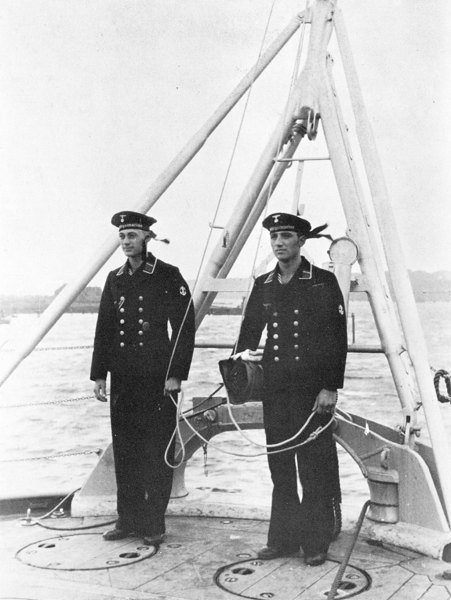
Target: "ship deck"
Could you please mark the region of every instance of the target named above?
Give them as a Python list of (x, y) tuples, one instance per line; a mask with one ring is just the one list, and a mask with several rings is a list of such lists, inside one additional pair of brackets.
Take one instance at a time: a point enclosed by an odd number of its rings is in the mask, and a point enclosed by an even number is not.
[[(323, 600), (327, 598), (339, 566), (352, 540), (353, 530), (345, 529), (331, 546), (326, 564), (318, 567), (306, 567), (301, 554), (269, 561), (256, 560), (256, 552), (266, 541), (267, 521), (216, 517), (168, 516), (168, 539), (158, 548), (144, 545), (141, 539), (132, 537), (116, 542), (104, 542), (102, 534), (109, 526), (93, 527), (107, 521), (105, 517), (67, 517), (42, 521), (46, 525), (61, 528), (61, 532), (35, 526), (22, 526), (19, 516), (5, 516), (0, 519), (1, 555), (0, 598), (29, 600), (105, 600), (124, 598), (136, 600), (232, 600), (238, 598), (285, 600)], [(373, 543), (361, 533), (355, 545), (336, 598), (360, 597), (366, 600), (443, 600), (451, 598), (451, 564), (407, 550)], [(70, 530), (78, 527), (90, 527), (82, 530)]]

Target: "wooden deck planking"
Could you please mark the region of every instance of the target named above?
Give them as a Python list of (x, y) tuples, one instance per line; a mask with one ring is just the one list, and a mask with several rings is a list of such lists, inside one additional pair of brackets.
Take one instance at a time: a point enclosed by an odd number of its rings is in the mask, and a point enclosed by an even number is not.
[[(171, 570), (166, 572), (163, 577), (158, 578), (139, 588), (140, 590), (149, 591), (161, 590), (165, 593), (175, 592), (179, 594), (183, 592), (188, 600), (196, 600), (200, 589), (207, 589), (218, 598), (233, 598), (232, 594), (221, 591), (214, 582), (214, 576), (218, 569), (224, 566), (242, 560), (237, 555), (246, 552), (252, 555), (252, 548), (239, 540), (218, 541), (213, 548), (202, 554), (191, 556), (188, 560), (181, 562)], [(262, 568), (262, 575), (277, 569), (277, 564), (271, 561), (266, 561)], [(239, 593), (243, 591), (243, 585), (238, 582), (236, 586), (231, 586), (234, 592)]]
[(445, 588), (441, 588), (437, 586), (432, 587), (422, 596), (420, 600), (450, 600), (450, 596)]
[[(272, 573), (246, 589), (246, 594), (260, 598), (261, 594), (268, 593), (273, 594), (278, 598), (282, 598), (285, 600), (294, 600), (298, 598), (312, 600), (316, 599), (325, 600), (324, 591), (328, 591), (331, 587), (327, 585), (327, 580), (331, 584), (333, 580), (333, 575), (328, 577), (329, 574), (336, 572), (336, 564), (328, 562), (318, 567), (313, 568), (305, 566), (302, 558), (299, 556), (291, 558)], [(314, 592), (315, 587), (320, 587), (320, 594)]]
[(431, 589), (432, 585), (428, 577), (417, 575), (412, 575), (410, 579), (389, 599), (392, 600), (424, 600), (424, 594)]
[(393, 565), (374, 569), (368, 569), (367, 571), (372, 580), (371, 588), (367, 591), (363, 597), (366, 600), (391, 600), (392, 596), (400, 590), (412, 577), (412, 573), (408, 571), (399, 565)]
[[(57, 532), (36, 527), (21, 527), (15, 519), (0, 520), (2, 572), (0, 576), (0, 591), (2, 596), (26, 597), (35, 600), (60, 600), (63, 593), (65, 600), (110, 600), (122, 598), (138, 600), (232, 600), (236, 596), (218, 587), (213, 578), (218, 569), (229, 564), (246, 560), (245, 556), (256, 557), (256, 552), (266, 541), (267, 523), (248, 520), (190, 517), (169, 517), (168, 539), (155, 556), (123, 567), (90, 571), (68, 571), (45, 569), (25, 565), (15, 558), (17, 551), (34, 542), (59, 537)], [(445, 580), (442, 573), (451, 569), (451, 565), (401, 549), (368, 544), (361, 538), (356, 545), (349, 564), (367, 571), (372, 579), (371, 588), (355, 597), (364, 600), (451, 600), (451, 581)], [(322, 568), (307, 568), (303, 565), (301, 556), (267, 562), (254, 578), (240, 577), (239, 590), (248, 596), (251, 592), (277, 592), (276, 598), (286, 600), (324, 600), (337, 568), (332, 567), (322, 580), (319, 576)], [(344, 555), (350, 539), (349, 533), (343, 533), (331, 548), (331, 558), (339, 560)], [(117, 552), (118, 547), (127, 549), (130, 539), (119, 542), (105, 543), (106, 554)], [(81, 526), (80, 519), (61, 519), (55, 526)], [(81, 547), (76, 550), (89, 554), (92, 550), (79, 535)], [(102, 519), (89, 519), (90, 524), (106, 521)], [(310, 590), (303, 595), (298, 583)], [(73, 535), (81, 532), (64, 531), (61, 535)], [(99, 528), (82, 533), (100, 533)], [(312, 582), (304, 578), (311, 573)]]
[(169, 541), (161, 546), (157, 553), (152, 557), (138, 563), (133, 563), (128, 566), (110, 570), (111, 584), (115, 587), (120, 587), (130, 589), (136, 589), (140, 588), (145, 584), (151, 581), (162, 577), (183, 562), (190, 558), (210, 551), (215, 546), (217, 542), (212, 540), (204, 539), (182, 544), (180, 548), (168, 548)]

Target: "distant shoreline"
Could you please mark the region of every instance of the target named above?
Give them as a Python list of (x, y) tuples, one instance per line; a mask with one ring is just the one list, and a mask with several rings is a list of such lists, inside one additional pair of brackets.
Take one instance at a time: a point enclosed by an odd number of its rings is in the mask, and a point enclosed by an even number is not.
[[(451, 302), (451, 271), (440, 271), (432, 273), (421, 271), (409, 271), (409, 273), (416, 302)], [(33, 313), (41, 314), (65, 286), (60, 286), (53, 295), (0, 295), (0, 319), (16, 314)], [(101, 287), (87, 287), (67, 309), (65, 313), (97, 313), (102, 291)], [(215, 306), (227, 306), (229, 314), (241, 314), (244, 295), (240, 296), (228, 293), (218, 295)], [(366, 293), (352, 293), (352, 301), (366, 301)], [(212, 312), (216, 312), (214, 308)]]

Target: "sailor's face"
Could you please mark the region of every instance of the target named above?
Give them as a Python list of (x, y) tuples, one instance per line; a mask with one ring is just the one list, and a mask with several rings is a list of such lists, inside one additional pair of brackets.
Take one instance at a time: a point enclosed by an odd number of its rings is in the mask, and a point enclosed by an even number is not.
[(285, 231), (271, 232), (270, 236), (271, 246), (274, 254), (277, 259), (282, 262), (289, 262), (298, 256), (300, 252), (300, 249), (304, 243), (306, 237), (300, 236), (295, 232), (287, 230)]
[(125, 229), (119, 232), (119, 236), (121, 247), (125, 255), (130, 258), (140, 256), (142, 255), (143, 248), (143, 244), (147, 238), (147, 233), (139, 229)]

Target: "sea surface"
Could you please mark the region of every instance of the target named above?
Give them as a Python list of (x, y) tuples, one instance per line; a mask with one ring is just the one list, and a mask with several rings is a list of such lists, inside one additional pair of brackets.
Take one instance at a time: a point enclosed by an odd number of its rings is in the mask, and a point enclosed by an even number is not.
[[(70, 492), (81, 486), (98, 460), (98, 454), (110, 443), (109, 404), (96, 401), (92, 394), (93, 384), (89, 379), (92, 342), (97, 314), (65, 314), (47, 335), (35, 351), (26, 358), (0, 390), (0, 498)], [(255, 454), (263, 450), (246, 441), (238, 432), (228, 432), (214, 438), (205, 458), (201, 450), (196, 453), (186, 471), (187, 489), (226, 489), (232, 494), (247, 490), (254, 495), (268, 495), (271, 487), (265, 456), (251, 458), (230, 456), (221, 452), (222, 448), (242, 454)], [(346, 411), (356, 413), (392, 426), (402, 425), (402, 415), (386, 359), (380, 354), (352, 354), (348, 355), (345, 388), (339, 393), (339, 407)], [(451, 370), (451, 303), (429, 302), (418, 305), (432, 368)], [(196, 349), (189, 381), (184, 386), (184, 395), (187, 409), (192, 397), (210, 395), (221, 382), (217, 362), (230, 354), (228, 350)], [(357, 466), (343, 450), (339, 448), (341, 478), (344, 500), (360, 506), (368, 496), (368, 488)], [(21, 315), (11, 318), (10, 325), (0, 325), (0, 356), (2, 363), (10, 358), (11, 352), (39, 322), (39, 315)], [(240, 316), (207, 316), (198, 333), (198, 341), (234, 342), (239, 328)], [(378, 344), (378, 337), (369, 306), (366, 302), (352, 301), (348, 315), (354, 315), (356, 344)], [(451, 404), (439, 404), (440, 412), (451, 442)], [(262, 431), (248, 431), (247, 435), (261, 444), (265, 439)], [(424, 425), (422, 439), (427, 437), (424, 415), (420, 409), (420, 422)], [(351, 342), (351, 318), (349, 318), (349, 338)]]

